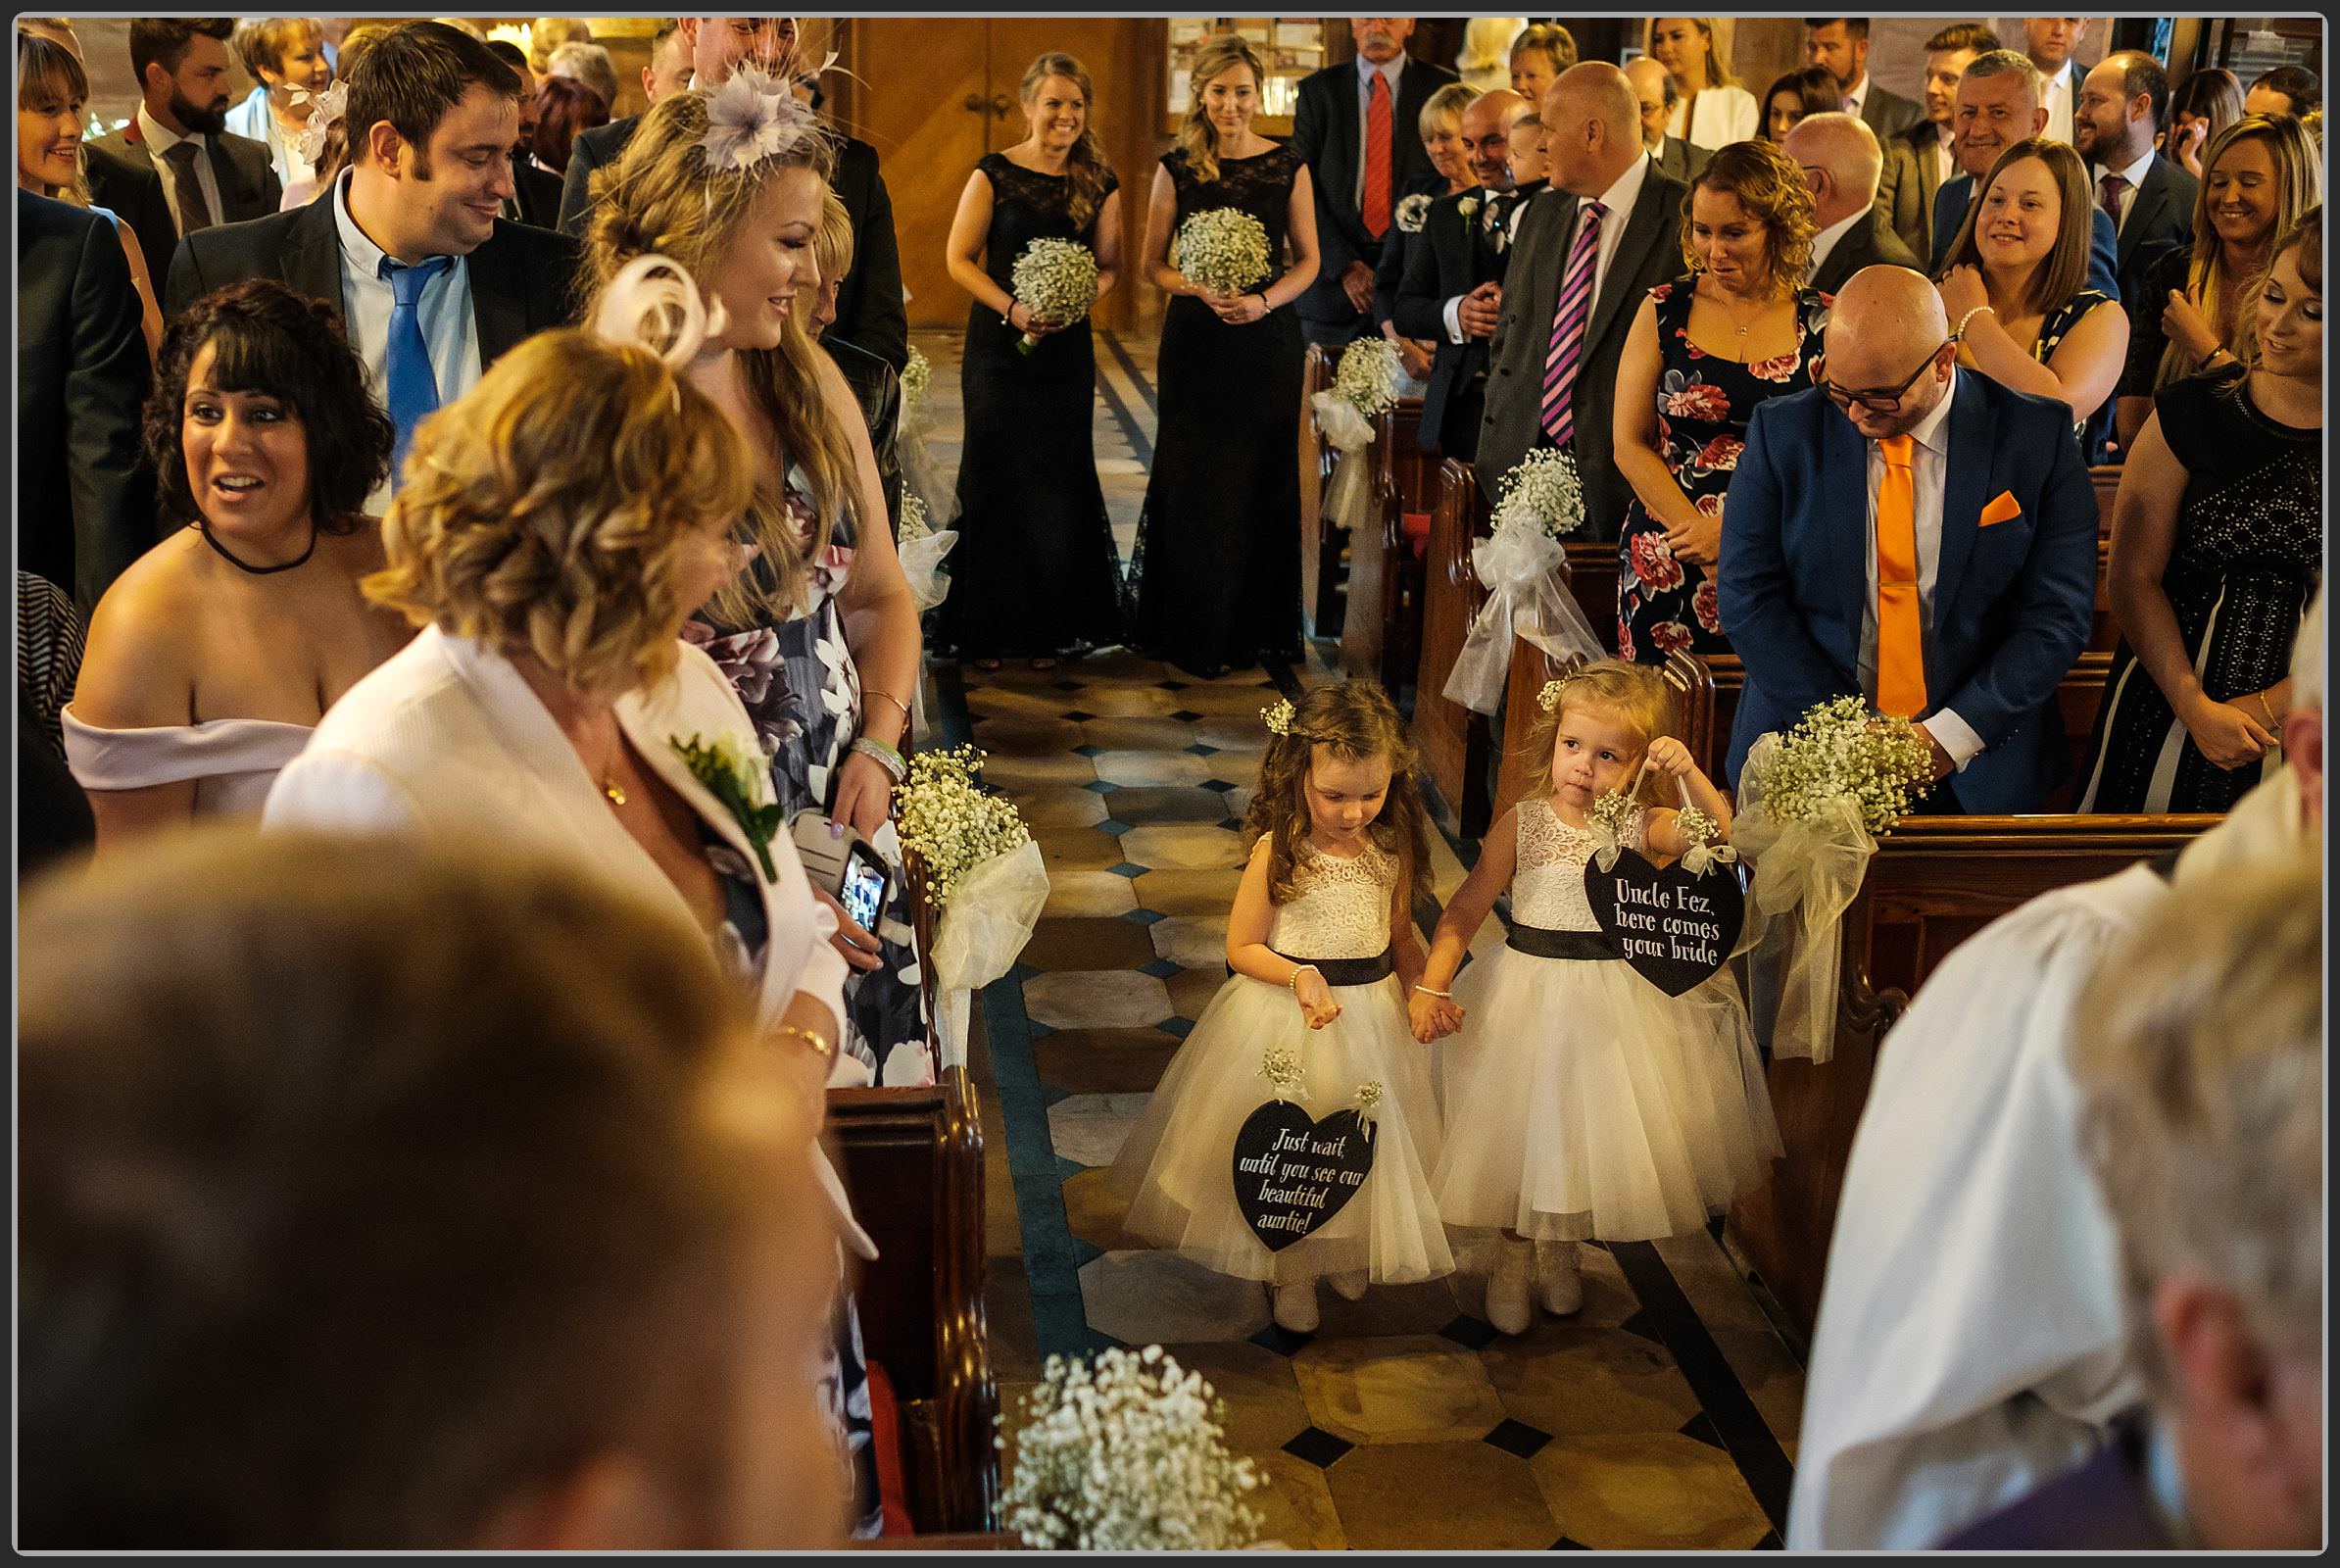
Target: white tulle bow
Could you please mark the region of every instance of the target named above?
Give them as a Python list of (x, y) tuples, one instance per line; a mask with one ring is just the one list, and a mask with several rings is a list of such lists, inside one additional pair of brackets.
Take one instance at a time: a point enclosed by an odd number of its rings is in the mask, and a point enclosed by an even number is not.
[(1473, 568), (1489, 595), (1471, 628), (1441, 694), (1448, 700), (1490, 716), (1503, 709), (1514, 634), (1527, 640), (1556, 661), (1602, 659), (1605, 651), (1566, 587), (1565, 549), (1560, 539), (1538, 525), (1514, 521), (1500, 524), (1489, 537), (1473, 545)]
[(941, 1067), (965, 1066), (972, 991), (1005, 975), (1029, 940), (1048, 898), (1049, 884), (1039, 844), (1028, 839), (1012, 851), (979, 862), (959, 878), (944, 907), (931, 956), (940, 1002)]

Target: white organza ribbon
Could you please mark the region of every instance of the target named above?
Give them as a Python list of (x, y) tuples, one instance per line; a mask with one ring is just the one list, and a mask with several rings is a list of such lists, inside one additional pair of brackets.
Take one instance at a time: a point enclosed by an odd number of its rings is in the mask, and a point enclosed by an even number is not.
[(1742, 768), (1732, 839), (1740, 856), (1753, 866), (1746, 922), (1736, 954), (1752, 953), (1762, 941), (1773, 920), (1793, 911), (1798, 919), (1786, 930), (1779, 982), (1779, 1006), (1772, 1033), (1773, 1057), (1808, 1058), (1818, 1066), (1832, 1058), (1839, 990), (1841, 918), (1860, 889), (1877, 843), (1849, 798), (1830, 801), (1817, 817), (1780, 821), (1766, 807), (1760, 785), (1779, 745), (1777, 733), (1767, 733), (1756, 740)]
[(1325, 496), (1320, 514), (1328, 525), (1353, 529), (1366, 523), (1371, 472), (1367, 455), (1376, 429), (1354, 407), (1332, 391), (1319, 391), (1311, 400), (1320, 427), (1328, 440), (1342, 453)]
[(916, 607), (922, 612), (940, 605), (949, 594), (951, 577), (943, 568), (943, 561), (959, 536), (954, 529), (942, 529), (922, 537), (901, 542), (898, 548), (901, 563)]
[(1012, 851), (980, 862), (960, 877), (945, 906), (929, 960), (934, 966), (941, 1015), (938, 1020), (943, 1054), (942, 1068), (965, 1065), (972, 991), (1005, 975), (1031, 937), (1050, 887), (1039, 845), (1029, 839)]
[(1605, 651), (1566, 587), (1565, 551), (1561, 540), (1538, 525), (1506, 522), (1472, 547), (1473, 569), (1489, 592), (1441, 692), (1446, 699), (1490, 716), (1503, 709), (1513, 635), (1522, 636), (1556, 661), (1601, 659)]

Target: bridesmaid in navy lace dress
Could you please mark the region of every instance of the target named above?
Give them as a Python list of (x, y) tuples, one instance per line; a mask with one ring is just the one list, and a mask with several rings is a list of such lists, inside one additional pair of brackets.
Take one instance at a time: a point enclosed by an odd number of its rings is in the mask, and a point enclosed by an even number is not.
[[(1090, 321), (1039, 322), (1013, 296), (1012, 268), (1027, 246), (1039, 239), (1074, 239), (1097, 253), (1100, 299), (1118, 278), (1122, 240), (1118, 182), (1089, 127), (1091, 78), (1071, 56), (1050, 53), (1037, 58), (1024, 75), (1020, 96), (1033, 129), (1026, 141), (983, 157), (962, 194), (945, 258), (953, 280), (972, 294), (961, 371), (965, 429), (957, 482), (959, 539), (948, 561), (952, 589), (937, 612), (941, 637), (981, 668), (997, 668), (1001, 655), (1031, 656), (1034, 668), (1048, 668), (1066, 650), (1122, 641), (1118, 564), (1095, 462), (1092, 434), (1096, 369)], [(1017, 350), (1026, 335), (1039, 339), (1028, 355)]]
[(1628, 661), (1661, 664), (1678, 648), (1697, 654), (1729, 654), (1711, 572), (1720, 553), (1726, 496), (1755, 409), (1762, 401), (1809, 388), (1822, 352), (1829, 297), (1796, 285), (1806, 272), (1815, 227), (1813, 204), (1798, 168), (1775, 143), (1748, 141), (1717, 151), (1684, 202), (1683, 248), (1693, 275), (1653, 289), (1640, 306), (1620, 362), (1615, 433), (1617, 464), (1634, 491), (1620, 531), (1618, 654)]
[[(1209, 675), (1252, 663), (1260, 654), (1295, 661), (1299, 652), (1298, 432), (1304, 339), (1289, 305), (1315, 280), (1318, 257), (1309, 172), (1292, 150), (1252, 131), (1263, 72), (1255, 53), (1238, 37), (1220, 34), (1199, 46), (1192, 71), (1192, 102), (1176, 147), (1160, 161), (1149, 201), (1143, 264), (1150, 280), (1170, 294), (1158, 359), (1160, 424), (1132, 570), (1137, 637), (1145, 649), (1192, 672)], [(1236, 206), (1258, 220), (1268, 233), (1271, 275), (1239, 296), (1209, 294), (1170, 265), (1169, 251), (1176, 228), (1198, 211)], [(1273, 270), (1289, 240), (1292, 265)]]

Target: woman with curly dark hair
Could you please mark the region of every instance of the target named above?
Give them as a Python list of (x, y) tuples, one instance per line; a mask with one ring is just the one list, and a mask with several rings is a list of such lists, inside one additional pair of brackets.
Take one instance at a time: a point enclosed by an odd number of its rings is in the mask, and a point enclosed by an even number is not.
[(144, 454), (159, 475), (160, 508), (170, 534), (115, 581), (95, 610), (73, 701), (61, 715), (71, 769), (91, 799), (101, 854), (141, 834), (216, 813), (257, 813), (277, 771), (298, 753), (331, 702), (408, 640), (402, 619), (364, 601), (358, 580), (384, 565), (380, 533), (363, 504), (387, 470), (394, 432), (333, 310), (268, 279), (223, 288), (189, 307), (165, 336), (144, 416)]

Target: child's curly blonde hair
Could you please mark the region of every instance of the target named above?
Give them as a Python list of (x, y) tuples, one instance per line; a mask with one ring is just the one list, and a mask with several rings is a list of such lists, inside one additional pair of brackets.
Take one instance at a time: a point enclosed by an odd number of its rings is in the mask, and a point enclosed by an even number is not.
[[(1639, 735), (1644, 753), (1651, 740), (1670, 732), (1676, 715), (1666, 681), (1652, 668), (1611, 658), (1589, 662), (1545, 688), (1540, 713), (1522, 743), (1532, 769), (1526, 799), (1547, 798), (1553, 790), (1552, 755), (1564, 714), (1572, 709), (1595, 709), (1618, 718)], [(1647, 798), (1651, 782), (1644, 779), (1642, 804), (1671, 804)]]

